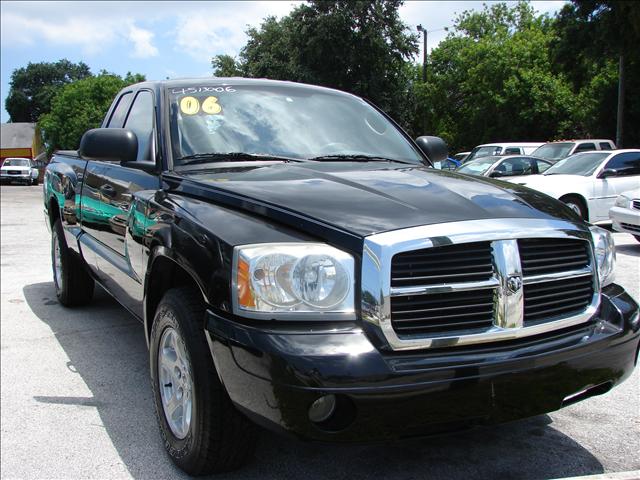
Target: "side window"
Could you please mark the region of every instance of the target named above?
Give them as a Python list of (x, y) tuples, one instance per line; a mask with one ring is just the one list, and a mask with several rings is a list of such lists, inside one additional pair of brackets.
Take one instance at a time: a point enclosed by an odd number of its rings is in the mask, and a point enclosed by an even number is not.
[(591, 151), (596, 150), (596, 147), (594, 143), (581, 143), (576, 148), (574, 153), (582, 152), (587, 151)]
[(127, 92), (122, 95), (119, 99), (117, 104), (107, 124), (107, 128), (122, 128), (133, 96), (131, 92)]
[(501, 176), (512, 176), (532, 174), (533, 172), (533, 168), (532, 159), (524, 157), (514, 157), (516, 158), (505, 159), (495, 170), (501, 172)]
[(545, 162), (538, 160), (537, 162), (538, 172), (541, 173), (542, 173), (552, 166), (550, 163)]
[(518, 154), (522, 153), (519, 147), (509, 147), (505, 149), (504, 154), (505, 155)]
[(600, 142), (599, 145), (601, 150), (612, 150), (612, 146), (608, 143), (610, 142)]
[(148, 91), (140, 91), (137, 95), (124, 125), (124, 127), (134, 132), (138, 139), (138, 153), (137, 160), (153, 160), (152, 155), (153, 129), (154, 122), (153, 119), (153, 95)]
[(622, 153), (615, 156), (607, 162), (605, 169), (614, 169), (618, 171), (617, 177), (618, 176), (640, 175), (640, 153), (632, 152)]

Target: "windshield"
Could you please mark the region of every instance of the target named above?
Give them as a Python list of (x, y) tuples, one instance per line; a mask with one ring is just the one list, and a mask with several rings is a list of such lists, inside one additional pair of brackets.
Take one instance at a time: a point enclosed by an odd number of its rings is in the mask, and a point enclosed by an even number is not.
[[(309, 87), (281, 85), (232, 85), (222, 86), (218, 84), (195, 87), (174, 87), (168, 89), (170, 106), (170, 126), (173, 152), (176, 166), (186, 162), (179, 159), (198, 155), (236, 153), (296, 159), (310, 159), (315, 157), (334, 156), (336, 161), (341, 161), (340, 155), (378, 157), (420, 164), (423, 159), (397, 128), (374, 108), (361, 99), (344, 94)], [(219, 156), (211, 157), (211, 161), (224, 160)]]
[(596, 169), (600, 166), (602, 162), (611, 152), (594, 152), (592, 153), (584, 153), (570, 156), (556, 164), (544, 172), (544, 175), (549, 175), (566, 174), (588, 176), (594, 173)]
[(29, 160), (23, 159), (6, 159), (3, 164), (3, 166), (16, 166), (25, 167), (29, 166), (28, 161)]
[(500, 154), (501, 150), (502, 150), (500, 146), (493, 145), (491, 146), (487, 146), (475, 147), (465, 161), (469, 162), (468, 161), (487, 156), (492, 155), (496, 155)]
[(551, 143), (543, 145), (537, 148), (531, 155), (536, 157), (545, 159), (550, 160), (560, 160), (566, 158), (574, 144), (569, 142), (570, 143)]
[(485, 157), (465, 163), (455, 171), (462, 173), (477, 175), (482, 175), (488, 171), (491, 167), (497, 160), (497, 157), (493, 156), (489, 157)]

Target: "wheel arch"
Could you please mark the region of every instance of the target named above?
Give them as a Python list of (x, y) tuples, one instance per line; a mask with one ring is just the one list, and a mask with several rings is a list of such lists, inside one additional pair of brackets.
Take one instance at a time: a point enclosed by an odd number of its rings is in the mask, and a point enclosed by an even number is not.
[(172, 288), (183, 286), (191, 286), (197, 290), (205, 303), (209, 303), (204, 285), (192, 269), (174, 257), (171, 250), (161, 245), (157, 245), (152, 248), (152, 255), (149, 262), (149, 266), (145, 275), (144, 290), (144, 303), (143, 307), (144, 315), (145, 337), (149, 346), (150, 335), (156, 310), (165, 292)]
[(557, 199), (565, 203), (565, 199), (573, 198), (581, 202), (583, 208), (586, 213), (585, 221), (589, 221), (590, 217), (590, 211), (588, 203), (586, 199), (583, 194), (577, 193), (567, 193), (569, 194), (564, 194)]

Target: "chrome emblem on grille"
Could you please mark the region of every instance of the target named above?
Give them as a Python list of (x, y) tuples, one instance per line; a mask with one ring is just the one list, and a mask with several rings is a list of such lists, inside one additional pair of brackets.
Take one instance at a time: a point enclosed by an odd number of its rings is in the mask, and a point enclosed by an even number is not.
[(517, 293), (522, 287), (522, 278), (519, 276), (510, 276), (507, 281), (507, 285), (508, 289), (511, 293)]

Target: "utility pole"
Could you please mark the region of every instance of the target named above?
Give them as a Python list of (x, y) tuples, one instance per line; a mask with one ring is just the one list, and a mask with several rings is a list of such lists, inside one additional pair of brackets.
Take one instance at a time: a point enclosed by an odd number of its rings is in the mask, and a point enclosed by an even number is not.
[(624, 83), (624, 56), (620, 53), (619, 60), (619, 75), (618, 90), (617, 113), (616, 136), (616, 146), (618, 149), (623, 148), (623, 129), (624, 107), (624, 96), (625, 92)]
[[(417, 27), (418, 32), (423, 33), (423, 54), (422, 75), (422, 79), (424, 87), (426, 90), (427, 80), (427, 38), (428, 32), (420, 23)], [(425, 110), (423, 121), (423, 134), (428, 134), (428, 118), (427, 113)]]

